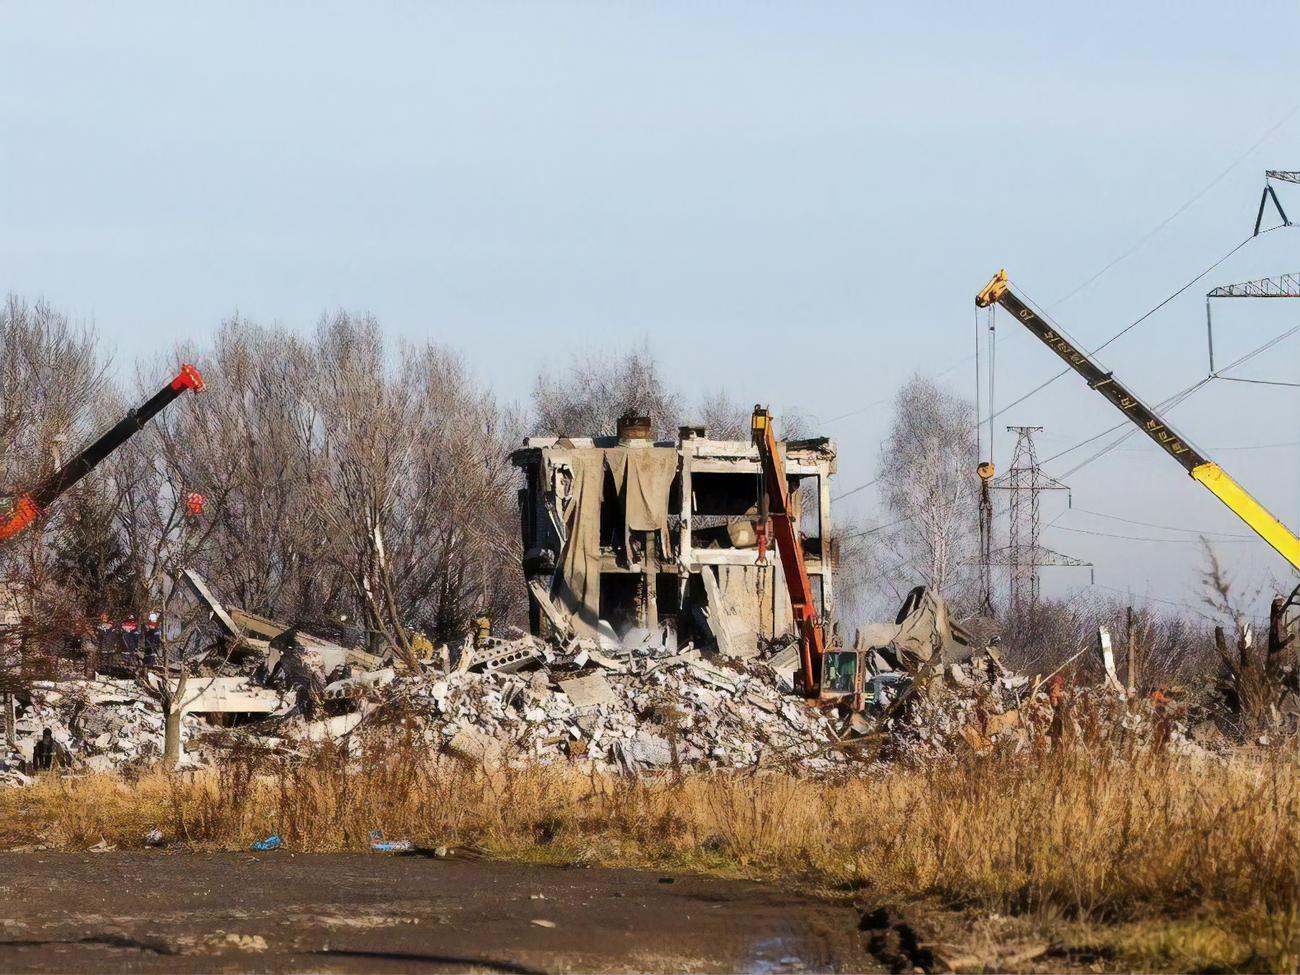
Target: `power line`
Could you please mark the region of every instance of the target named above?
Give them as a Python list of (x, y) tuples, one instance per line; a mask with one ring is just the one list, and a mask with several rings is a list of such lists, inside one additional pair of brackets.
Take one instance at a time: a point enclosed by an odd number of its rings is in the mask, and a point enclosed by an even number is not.
[[(1165, 411), (1172, 410), (1213, 380), (1222, 377), (1212, 373), (1159, 404), (1158, 408)], [(1226, 368), (1236, 368), (1271, 348), (1300, 330), (1300, 324), (1266, 342), (1262, 345), (1240, 357)], [(1110, 452), (1138, 432), (1136, 427), (1113, 442), (1059, 476), (1065, 478)], [(1123, 422), (1054, 455), (1050, 460), (1064, 455), (1125, 425)]]
[(1145, 601), (1153, 601), (1189, 609), (1204, 614), (1204, 607), (1199, 607), (1183, 602), (1155, 596), (1136, 594), (1129, 590), (1123, 590), (1115, 587), (1093, 582), (1088, 587), (1101, 589), (1116, 593), (1130, 599), (1137, 599)]
[[(1175, 408), (1213, 379), (1226, 377), (1210, 375), (1158, 404), (1158, 408), (1165, 412)], [(1135, 427), (1109, 445), (1060, 476), (1066, 477), (1117, 448), (1137, 432)], [(1295, 326), (1286, 332), (1270, 340), (1251, 352), (1241, 357), (1227, 368), (1233, 368), (1246, 362), (1277, 344), (1281, 341), (1300, 330), (1300, 326)], [(1125, 426), (1128, 421), (1122, 421), (1101, 432), (1055, 454), (1043, 463), (1054, 460)]]
[[(1154, 228), (1146, 233), (1131, 247), (1062, 297), (1053, 302), (1050, 308), (1059, 306), (1090, 285), (1137, 250), (1148, 240), (1188, 209), (1253, 153), (1274, 132), (1288, 121), (1300, 108), (1300, 103), (1296, 104), (1278, 121), (1271, 126), (1243, 153), (1206, 185)], [(936, 374), (935, 378), (942, 378), (969, 362), (975, 356), (967, 356)], [(835, 419), (842, 419), (870, 408), (865, 407)]]
[(1254, 540), (1255, 536), (1242, 533), (1234, 533), (1218, 531), (1201, 531), (1194, 529), (1170, 526), (1138, 520), (1130, 519), (1078, 507), (1066, 508), (1064, 513), (1076, 512), (1134, 525), (1159, 529), (1163, 530), (1190, 533), (1200, 535), (1219, 535), (1234, 538)]
[(1226, 446), (1218, 446), (1210, 448), (1217, 452), (1224, 451), (1241, 451), (1283, 448), (1300, 446), (1300, 441), (1293, 441), (1289, 442), (1281, 442), (1265, 444)]
[[(1137, 433), (1139, 429), (1135, 427), (1110, 444), (1102, 448), (1061, 475), (1062, 478), (1068, 477), (1099, 459), (1114, 449)], [(1160, 408), (1166, 412), (1175, 408), (1202, 388), (1209, 382), (1209, 378), (1201, 380), (1177, 394), (1164, 404)]]
[(892, 396), (874, 402), (820, 422), (820, 426), (828, 425), (851, 417), (867, 411), (875, 407), (883, 405), (890, 402), (893, 398)]
[[(1289, 441), (1258, 444), (1232, 445), (1219, 445), (1208, 447), (1207, 450), (1216, 453), (1228, 451), (1243, 451), (1273, 449), (1296, 447), (1300, 446), (1300, 441)], [(1151, 453), (1149, 445), (1145, 444), (1141, 446), (1115, 448), (1126, 452), (1143, 453)], [(1046, 433), (1042, 435), (1047, 438), (1066, 439), (1064, 434)], [(1122, 424), (1109, 429), (1118, 429)]]
[(1279, 120), (1272, 125), (1244, 152), (1200, 190), (1154, 228), (1143, 235), (1129, 248), (1104, 266), (1088, 279), (1053, 304), (1059, 306), (1094, 282), (1112, 268), (1142, 247), (1147, 241), (1193, 205), (1243, 162), (1279, 128), (1287, 122), (1300, 108), (1300, 102), (1290, 108)]
[(910, 520), (910, 517), (904, 517), (890, 523), (865, 530), (860, 531), (841, 537), (839, 541), (845, 541), (874, 534), (902, 524)]
[[(1139, 317), (1092, 350), (1089, 354), (1094, 355), (1108, 346), (1151, 317), (1151, 316), (1223, 263), (1255, 237), (1247, 237), (1190, 280)], [(1068, 366), (1026, 393), (1006, 405), (978, 422), (991, 421), (1025, 401), (1072, 371)], [(1045, 321), (1049, 322), (1064, 334), (1064, 330), (1035, 302), (1028, 299), (1028, 303), (1036, 307)], [(1269, 230), (1283, 229), (1280, 226)], [(1019, 292), (1024, 295), (1023, 288)]]
[[(1242, 162), (1274, 131), (1291, 118), (1300, 107), (1299, 102), (1272, 126), (1241, 156), (1153, 230), (1144, 235), (1132, 248), (1112, 261), (1078, 287), (1054, 303), (1054, 308), (1098, 279), (1107, 271), (1140, 247), (1143, 243), (1187, 209)], [(1175, 291), (1089, 353), (1096, 354), (1138, 326), (1232, 256), (1249, 242), (1259, 236), (1282, 227), (1276, 227), (1244, 239), (1206, 268)], [(975, 428), (977, 436), (980, 424), (994, 420), (1038, 393), (1071, 371), (1068, 367), (984, 418), (979, 418), (977, 409)], [(832, 423), (861, 413), (890, 401), (885, 398), (823, 422)], [(1063, 476), (1067, 476), (1113, 449), (1125, 440), (1127, 436), (1095, 455)], [(835, 500), (846, 498), (878, 483), (877, 478), (842, 493)], [(973, 356), (967, 356), (938, 374), (937, 379), (972, 360)], [(1111, 431), (1103, 432), (1062, 453), (1067, 453)], [(1184, 397), (1189, 396), (1199, 388), (1199, 384), (1184, 391)], [(1048, 321), (1053, 320), (1044, 313), (1043, 318)], [(1219, 377), (1236, 381), (1233, 377)], [(1058, 454), (1044, 463), (1062, 455)]]
[(1201, 544), (1205, 542), (1228, 544), (1240, 544), (1261, 541), (1255, 538), (1213, 539), (1176, 539), (1118, 534), (1086, 529), (1068, 527), (1061, 525), (1053, 525), (1057, 530), (1089, 535), (1133, 541), (1181, 544)]
[(872, 486), (879, 482), (880, 478), (878, 477), (870, 481), (859, 485), (831, 499), (837, 502)]
[[(1212, 264), (1182, 286), (1093, 350), (1090, 354), (1095, 354), (1105, 348), (1149, 318), (1157, 311), (1162, 308), (1220, 265), (1244, 246), (1256, 237), (1249, 237), (1240, 242)], [(1070, 372), (1072, 370), (1067, 367), (1012, 401), (983, 418), (976, 416), (975, 431), (978, 437), (979, 426), (986, 422), (990, 423), (1007, 412), (1035, 395)], [(891, 398), (886, 398), (822, 422), (833, 423), (889, 402)], [(1042, 462), (1048, 463), (1058, 457), (1090, 442), (1123, 425), (1122, 423)], [(857, 493), (877, 483), (879, 478), (853, 488), (832, 499), (837, 501)], [(941, 373), (935, 378), (939, 378), (975, 357), (969, 356)], [(1064, 332), (1046, 313), (1042, 312), (1045, 321), (1049, 321), (1060, 330)], [(1225, 376), (1216, 377), (1236, 381), (1249, 381)], [(1225, 368), (1230, 369), (1246, 361), (1243, 359)], [(1259, 236), (1283, 227), (1275, 227), (1262, 232)], [(1295, 331), (1286, 333), (1287, 337)], [(1265, 382), (1260, 379), (1253, 382)], [(1253, 355), (1264, 350), (1260, 349)]]
[(1285, 381), (1268, 380), (1251, 378), (1216, 375), (1215, 378), (1230, 382), (1234, 382), (1265, 385), (1283, 387), (1300, 388), (1300, 383)]

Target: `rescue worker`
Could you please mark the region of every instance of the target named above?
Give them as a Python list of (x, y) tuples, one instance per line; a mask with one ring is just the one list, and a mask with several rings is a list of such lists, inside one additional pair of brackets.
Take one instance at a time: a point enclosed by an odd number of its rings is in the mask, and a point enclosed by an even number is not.
[(145, 667), (151, 667), (157, 666), (162, 649), (161, 636), (161, 629), (159, 613), (155, 611), (148, 614), (141, 636), (141, 646), (143, 653)]
[(51, 729), (47, 727), (43, 731), (33, 750), (33, 765), (36, 772), (50, 771), (68, 765), (68, 754), (66, 748), (53, 738)]
[(113, 645), (114, 628), (107, 612), (102, 612), (95, 628), (97, 646), (101, 659), (110, 659), (115, 649)]
[(135, 662), (139, 646), (139, 629), (134, 613), (128, 613), (119, 628), (119, 637), (121, 648), (132, 664)]
[(269, 647), (281, 654), (268, 680), (273, 685), (279, 679), (285, 688), (296, 692), (297, 701), (296, 708), (307, 720), (313, 720), (321, 709), (324, 698), (324, 675), (307, 661), (305, 650), (299, 641), (296, 628), (291, 628), (269, 640)]

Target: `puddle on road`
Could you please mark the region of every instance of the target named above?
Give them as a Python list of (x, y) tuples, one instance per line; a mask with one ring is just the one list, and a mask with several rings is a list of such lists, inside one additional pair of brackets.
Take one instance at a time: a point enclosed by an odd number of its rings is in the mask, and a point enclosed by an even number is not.
[(762, 975), (778, 975), (778, 973), (801, 972), (806, 970), (806, 965), (793, 949), (792, 939), (785, 937), (773, 937), (754, 942), (750, 948), (750, 955), (744, 970)]

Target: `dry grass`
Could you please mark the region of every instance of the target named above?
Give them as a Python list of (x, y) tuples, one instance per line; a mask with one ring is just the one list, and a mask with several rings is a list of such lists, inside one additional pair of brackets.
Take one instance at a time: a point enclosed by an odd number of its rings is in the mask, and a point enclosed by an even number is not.
[(476, 846), (496, 855), (594, 864), (651, 865), (775, 879), (828, 891), (866, 888), (868, 900), (939, 905), (977, 918), (997, 914), (1050, 921), (1066, 940), (1106, 943), (1130, 964), (1172, 968), (1205, 967), (1292, 970), (1300, 963), (1300, 767), (1290, 752), (1224, 761), (1073, 748), (1056, 753), (1001, 754), (921, 771), (829, 782), (775, 775), (713, 774), (630, 780), (536, 767), (487, 773), (436, 758), (392, 730), (358, 743), (351, 763), (328, 746), (304, 761), (280, 762), (245, 755), (210, 773), (173, 777), (152, 772), (130, 782), (105, 776), (46, 781), (30, 789), (0, 792), (0, 845), (41, 843), (80, 850), (101, 840), (136, 847), (151, 826), (195, 847), (239, 849), (275, 831), (295, 850), (364, 850), (371, 828), (428, 845)]

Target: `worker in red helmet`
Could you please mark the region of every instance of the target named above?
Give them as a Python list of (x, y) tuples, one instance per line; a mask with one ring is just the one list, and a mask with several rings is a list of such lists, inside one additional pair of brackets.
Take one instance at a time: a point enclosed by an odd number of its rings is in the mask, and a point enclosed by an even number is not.
[(119, 628), (119, 638), (122, 650), (133, 663), (138, 652), (140, 636), (138, 624), (134, 613), (127, 613)]
[(144, 624), (141, 636), (141, 644), (145, 667), (152, 667), (157, 665), (161, 651), (161, 628), (160, 615), (157, 611), (153, 611), (148, 614)]

